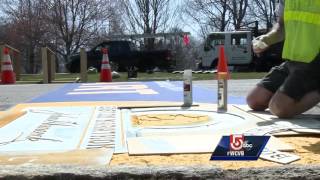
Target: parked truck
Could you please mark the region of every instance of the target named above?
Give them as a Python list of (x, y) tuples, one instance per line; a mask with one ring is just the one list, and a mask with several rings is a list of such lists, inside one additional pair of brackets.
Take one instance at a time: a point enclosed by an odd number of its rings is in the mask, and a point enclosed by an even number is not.
[(225, 49), (226, 56), (228, 60), (228, 65), (236, 68), (234, 69), (238, 69), (254, 71), (268, 71), (272, 66), (280, 64), (282, 61), (281, 55), (283, 43), (278, 43), (272, 46), (265, 52), (259, 55), (254, 54), (252, 48), (252, 39), (254, 38), (254, 34), (250, 31), (234, 31), (230, 32), (214, 32), (209, 34), (206, 39), (204, 44), (204, 48), (202, 52), (200, 65), (197, 66), (201, 69), (212, 69), (216, 68), (218, 62), (219, 50), (219, 46), (224, 45)]
[[(93, 67), (100, 71), (102, 58), (101, 48), (108, 48), (108, 54), (110, 63), (113, 70), (120, 71), (126, 71), (130, 67), (136, 67), (140, 71), (144, 71), (148, 70), (153, 69), (157, 67), (164, 70), (170, 71), (172, 63), (172, 58), (171, 51), (166, 49), (164, 50), (138, 50), (134, 43), (130, 41), (126, 40), (111, 40), (100, 43), (87, 52), (87, 67)], [(76, 73), (80, 71), (80, 55), (76, 54), (70, 58), (70, 60), (66, 65), (67, 70), (72, 73)]]

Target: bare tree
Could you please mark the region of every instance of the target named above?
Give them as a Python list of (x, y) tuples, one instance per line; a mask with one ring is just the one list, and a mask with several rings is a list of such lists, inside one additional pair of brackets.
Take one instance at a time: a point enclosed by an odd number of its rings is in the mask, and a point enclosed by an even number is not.
[(56, 44), (56, 51), (64, 57), (65, 61), (67, 61), (71, 55), (77, 52), (81, 46), (85, 46), (88, 41), (95, 36), (99, 28), (104, 27), (103, 25), (107, 20), (110, 15), (108, 9), (108, 4), (110, 0), (51, 0), (47, 2), (47, 9), (49, 13), (47, 17), (49, 22), (53, 25), (53, 30), (52, 34), (56, 37), (54, 44)]
[(86, 43), (87, 47), (91, 47), (96, 46), (99, 41), (100, 44), (101, 40), (105, 40), (109, 38), (109, 36), (116, 35), (120, 35), (125, 34), (126, 28), (125, 23), (123, 19), (123, 14), (124, 10), (122, 4), (122, 0), (114, 0), (110, 1), (107, 8), (108, 10), (108, 18), (104, 20), (104, 23), (100, 25), (100, 26), (94, 36), (87, 42)]
[(125, 17), (129, 24), (128, 28), (131, 32), (136, 33), (155, 33), (159, 31), (163, 31), (165, 30), (170, 18), (170, 0), (127, 0), (122, 3), (125, 9)]
[(276, 0), (252, 0), (250, 4), (250, 15), (255, 19), (261, 22), (264, 22), (265, 24), (266, 29), (268, 29), (272, 28), (273, 21), (274, 22), (275, 22), (277, 17), (276, 14)]
[(125, 23), (123, 22), (123, 18), (122, 14), (124, 9), (123, 8), (121, 5), (120, 1), (113, 0), (111, 5), (110, 6), (109, 11), (110, 13), (108, 26), (108, 30), (107, 34), (111, 35), (115, 35), (124, 34), (125, 28)]
[(1, 6), (2, 11), (8, 20), (7, 31), (7, 42), (20, 49), (21, 49), (26, 58), (22, 58), (25, 60), (25, 69), (27, 72), (34, 73), (38, 71), (37, 66), (39, 66), (38, 58), (35, 57), (43, 43), (44, 45), (43, 37), (46, 35), (48, 27), (46, 22), (45, 24), (43, 17), (45, 13), (44, 10), (44, 5), (41, 0), (1, 0), (2, 8)]
[(248, 0), (229, 0), (229, 8), (232, 18), (232, 23), (234, 27), (235, 30), (237, 30), (241, 29), (244, 25), (244, 20), (247, 12), (248, 6)]
[[(171, 0), (127, 0), (122, 3), (125, 10), (125, 19), (128, 25), (128, 30), (134, 33), (139, 33), (154, 34), (159, 32), (163, 32), (171, 27), (169, 27), (170, 21), (174, 15), (174, 11), (171, 6)], [(152, 49), (154, 45), (154, 38), (150, 38), (145, 41), (147, 49)]]
[(111, 13), (109, 4), (112, 4), (112, 0), (1, 0), (2, 4), (2, 10), (9, 19), (9, 23), (13, 29), (10, 30), (11, 39), (16, 38), (12, 40), (25, 50), (27, 62), (27, 65), (30, 65), (30, 72), (35, 72), (35, 55), (39, 48), (40, 47), (46, 45), (50, 46), (63, 56), (66, 62), (72, 54), (76, 53), (81, 46), (85, 46), (87, 42), (93, 38), (101, 29), (106, 28)]
[[(230, 29), (238, 30), (245, 26), (245, 21), (249, 4), (248, 5), (249, 0), (188, 0), (185, 10), (186, 14), (190, 17), (196, 22), (200, 25), (202, 33), (206, 34), (210, 31), (214, 30), (223, 31)], [(234, 27), (230, 27), (230, 23), (232, 26)]]
[(220, 31), (224, 31), (227, 29), (229, 22), (229, 9), (228, 0), (205, 0), (207, 1), (199, 0), (188, 0), (185, 7), (184, 11), (187, 15), (187, 16), (192, 18), (194, 22), (198, 23), (200, 26), (202, 35), (206, 35), (209, 31), (217, 30)]

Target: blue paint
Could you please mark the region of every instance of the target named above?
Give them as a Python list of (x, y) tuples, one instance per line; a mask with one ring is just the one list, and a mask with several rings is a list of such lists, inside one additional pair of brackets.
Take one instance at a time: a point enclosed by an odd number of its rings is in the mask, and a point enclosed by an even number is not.
[[(38, 97), (30, 101), (30, 103), (57, 102), (72, 102), (95, 101), (162, 101), (183, 102), (183, 98), (182, 83), (181, 81), (163, 81), (159, 82), (127, 82), (121, 83), (123, 86), (138, 85), (142, 85), (146, 86), (159, 94), (151, 94), (125, 93), (121, 94), (117, 93), (107, 94), (81, 94), (71, 95), (67, 93), (74, 92), (96, 92), (94, 91), (75, 91), (75, 89), (78, 89), (86, 85), (99, 85), (99, 83), (85, 84), (78, 84), (74, 83), (70, 84), (67, 84), (61, 88)], [(215, 88), (211, 90), (193, 85), (193, 101), (201, 103), (217, 103), (217, 93)], [(228, 96), (228, 102), (234, 104), (246, 104), (244, 97), (238, 97)], [(104, 87), (113, 86), (120, 83), (108, 83)], [(122, 92), (126, 90), (117, 90), (112, 90), (113, 91)], [(103, 90), (105, 93), (111, 90), (104, 90)]]
[(36, 108), (26, 108), (27, 114), (13, 121), (0, 129), (1, 141), (0, 152), (37, 152), (46, 151), (55, 152), (68, 151), (76, 149), (87, 126), (90, 121), (91, 114), (95, 113), (93, 107), (38, 107)]

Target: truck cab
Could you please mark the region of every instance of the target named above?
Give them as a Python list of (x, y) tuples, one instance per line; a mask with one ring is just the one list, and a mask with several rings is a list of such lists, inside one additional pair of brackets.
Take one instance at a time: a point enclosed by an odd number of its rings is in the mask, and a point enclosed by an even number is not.
[(207, 69), (211, 69), (216, 68), (218, 62), (219, 54), (219, 47), (224, 46), (227, 59), (229, 66), (247, 65), (252, 62), (252, 49), (251, 47), (252, 35), (251, 31), (234, 31), (232, 32), (214, 32), (209, 34), (206, 39), (204, 45), (204, 49), (202, 53), (201, 59), (201, 64), (202, 68)]

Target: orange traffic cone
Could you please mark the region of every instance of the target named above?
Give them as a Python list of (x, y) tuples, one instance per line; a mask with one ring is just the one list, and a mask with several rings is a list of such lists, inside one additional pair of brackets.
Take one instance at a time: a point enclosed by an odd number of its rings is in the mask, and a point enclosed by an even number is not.
[(4, 84), (14, 84), (16, 81), (15, 72), (14, 74), (13, 69), (10, 56), (9, 54), (9, 50), (8, 48), (4, 48), (4, 54), (2, 62), (1, 71), (1, 83)]
[(229, 73), (227, 63), (227, 59), (225, 55), (224, 46), (220, 46), (219, 51), (219, 59), (217, 69), (218, 79), (225, 79), (225, 78), (229, 79)]
[(103, 48), (102, 51), (103, 55), (101, 67), (100, 78), (100, 82), (112, 82), (112, 76), (110, 64), (109, 65), (108, 50), (105, 48)]

